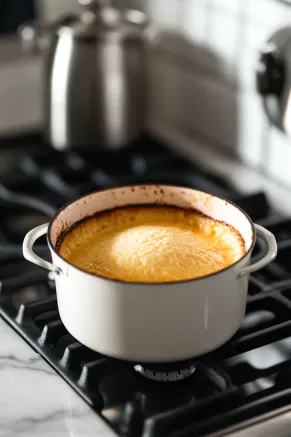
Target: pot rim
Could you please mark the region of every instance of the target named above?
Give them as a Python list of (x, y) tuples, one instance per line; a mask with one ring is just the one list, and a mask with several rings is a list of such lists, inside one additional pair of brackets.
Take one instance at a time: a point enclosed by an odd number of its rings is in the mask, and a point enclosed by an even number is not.
[[(128, 185), (114, 186), (93, 191), (81, 196), (66, 203), (54, 214), (49, 223), (47, 234), (48, 247), (60, 258), (71, 267), (84, 274), (106, 281), (116, 283), (136, 286), (137, 285), (148, 286), (157, 285), (161, 286), (172, 285), (179, 285), (185, 283), (201, 281), (223, 273), (227, 271), (245, 259), (253, 250), (256, 240), (256, 232), (254, 224), (250, 217), (242, 208), (231, 201), (221, 196), (217, 196), (207, 192), (188, 187), (168, 184), (126, 184)], [(242, 257), (232, 264), (225, 268), (210, 274), (203, 276), (184, 280), (160, 282), (149, 282), (129, 281), (110, 278), (98, 274), (94, 274), (81, 269), (64, 259), (57, 251), (53, 245), (51, 238), (51, 230), (54, 223), (60, 214), (65, 208), (74, 203), (81, 200), (86, 197), (100, 192), (116, 190), (117, 189), (125, 189), (129, 187), (142, 187), (140, 186), (147, 187), (170, 188), (187, 189), (195, 191), (199, 193), (212, 196), (232, 205), (240, 211), (247, 219), (251, 227), (252, 235), (251, 234), (252, 242), (249, 248)]]

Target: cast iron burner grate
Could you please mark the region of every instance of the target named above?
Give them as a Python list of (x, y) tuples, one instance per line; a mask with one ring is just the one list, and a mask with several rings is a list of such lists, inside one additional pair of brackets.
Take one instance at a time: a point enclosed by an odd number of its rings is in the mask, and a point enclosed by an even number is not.
[[(114, 155), (102, 152), (90, 156), (79, 153), (63, 153), (50, 151), (45, 154), (24, 157), (12, 175), (6, 178), (0, 185), (0, 277), (2, 281), (0, 291), (0, 314), (33, 348), (39, 352), (118, 434), (127, 437), (176, 437), (201, 436), (291, 402), (291, 269), (289, 265), (291, 258), (291, 219), (281, 218), (272, 212), (263, 193), (241, 197), (222, 180), (205, 173), (169, 151), (152, 139), (146, 138), (128, 150)], [(154, 366), (141, 363), (129, 363), (105, 357), (86, 348), (69, 334), (60, 320), (56, 299), (54, 283), (45, 272), (22, 259), (21, 245), (25, 232), (48, 219), (58, 207), (72, 198), (88, 191), (109, 186), (146, 182), (178, 184), (197, 188), (232, 199), (246, 210), (255, 221), (265, 225), (276, 235), (279, 246), (278, 258), (270, 266), (251, 276), (246, 316), (240, 330), (227, 344), (210, 354), (195, 360), (168, 366)], [(173, 382), (155, 381), (168, 375), (170, 379), (188, 370), (187, 378)], [(43, 239), (36, 248), (43, 256), (49, 256)], [(265, 248), (259, 243), (253, 256)]]

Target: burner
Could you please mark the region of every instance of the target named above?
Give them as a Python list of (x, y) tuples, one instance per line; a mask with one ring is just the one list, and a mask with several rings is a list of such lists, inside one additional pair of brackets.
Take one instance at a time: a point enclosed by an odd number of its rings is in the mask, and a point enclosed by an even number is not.
[(187, 367), (179, 369), (173, 369), (165, 370), (167, 369), (162, 370), (162, 369), (157, 370), (151, 369), (141, 365), (137, 365), (133, 367), (137, 372), (146, 378), (156, 381), (163, 382), (175, 382), (180, 381), (189, 377), (194, 374), (195, 370), (195, 365), (188, 365)]

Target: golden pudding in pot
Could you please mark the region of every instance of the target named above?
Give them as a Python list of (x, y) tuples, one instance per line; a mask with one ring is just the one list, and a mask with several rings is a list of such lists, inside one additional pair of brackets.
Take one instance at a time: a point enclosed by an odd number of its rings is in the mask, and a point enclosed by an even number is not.
[(212, 274), (233, 264), (245, 254), (245, 243), (238, 231), (225, 223), (210, 218), (195, 210), (188, 210), (176, 207), (149, 205), (147, 206), (128, 206), (98, 213), (79, 222), (71, 229), (61, 236), (58, 243), (58, 252), (64, 259), (73, 265), (89, 273), (112, 279), (133, 282), (169, 282), (194, 279)]

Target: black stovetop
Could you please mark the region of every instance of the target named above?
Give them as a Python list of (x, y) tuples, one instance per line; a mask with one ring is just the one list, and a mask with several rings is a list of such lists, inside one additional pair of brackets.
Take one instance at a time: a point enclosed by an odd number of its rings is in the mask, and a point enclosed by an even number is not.
[[(33, 348), (37, 350), (84, 399), (123, 437), (172, 437), (201, 436), (290, 402), (291, 400), (291, 219), (284, 219), (271, 210), (264, 193), (242, 196), (224, 181), (202, 171), (151, 138), (145, 138), (125, 151), (112, 154), (100, 152), (90, 155), (75, 152), (67, 153), (48, 151), (38, 155), (24, 156), (0, 184), (0, 280), (0, 314)], [(57, 208), (69, 200), (89, 191), (112, 186), (146, 182), (175, 184), (197, 188), (233, 200), (248, 212), (254, 221), (266, 225), (275, 235), (279, 245), (278, 257), (271, 265), (251, 276), (246, 316), (239, 332), (224, 346), (208, 355), (187, 363), (197, 366), (194, 374), (181, 382), (159, 382), (148, 380), (134, 370), (134, 364), (116, 360), (95, 353), (79, 343), (67, 332), (60, 319), (57, 306), (54, 284), (45, 271), (23, 260), (21, 247), (24, 234), (31, 228), (48, 220)], [(151, 369), (168, 372), (186, 367), (180, 364)], [(43, 239), (36, 249), (44, 257), (50, 256)], [(260, 241), (254, 252), (254, 256), (265, 249)]]

